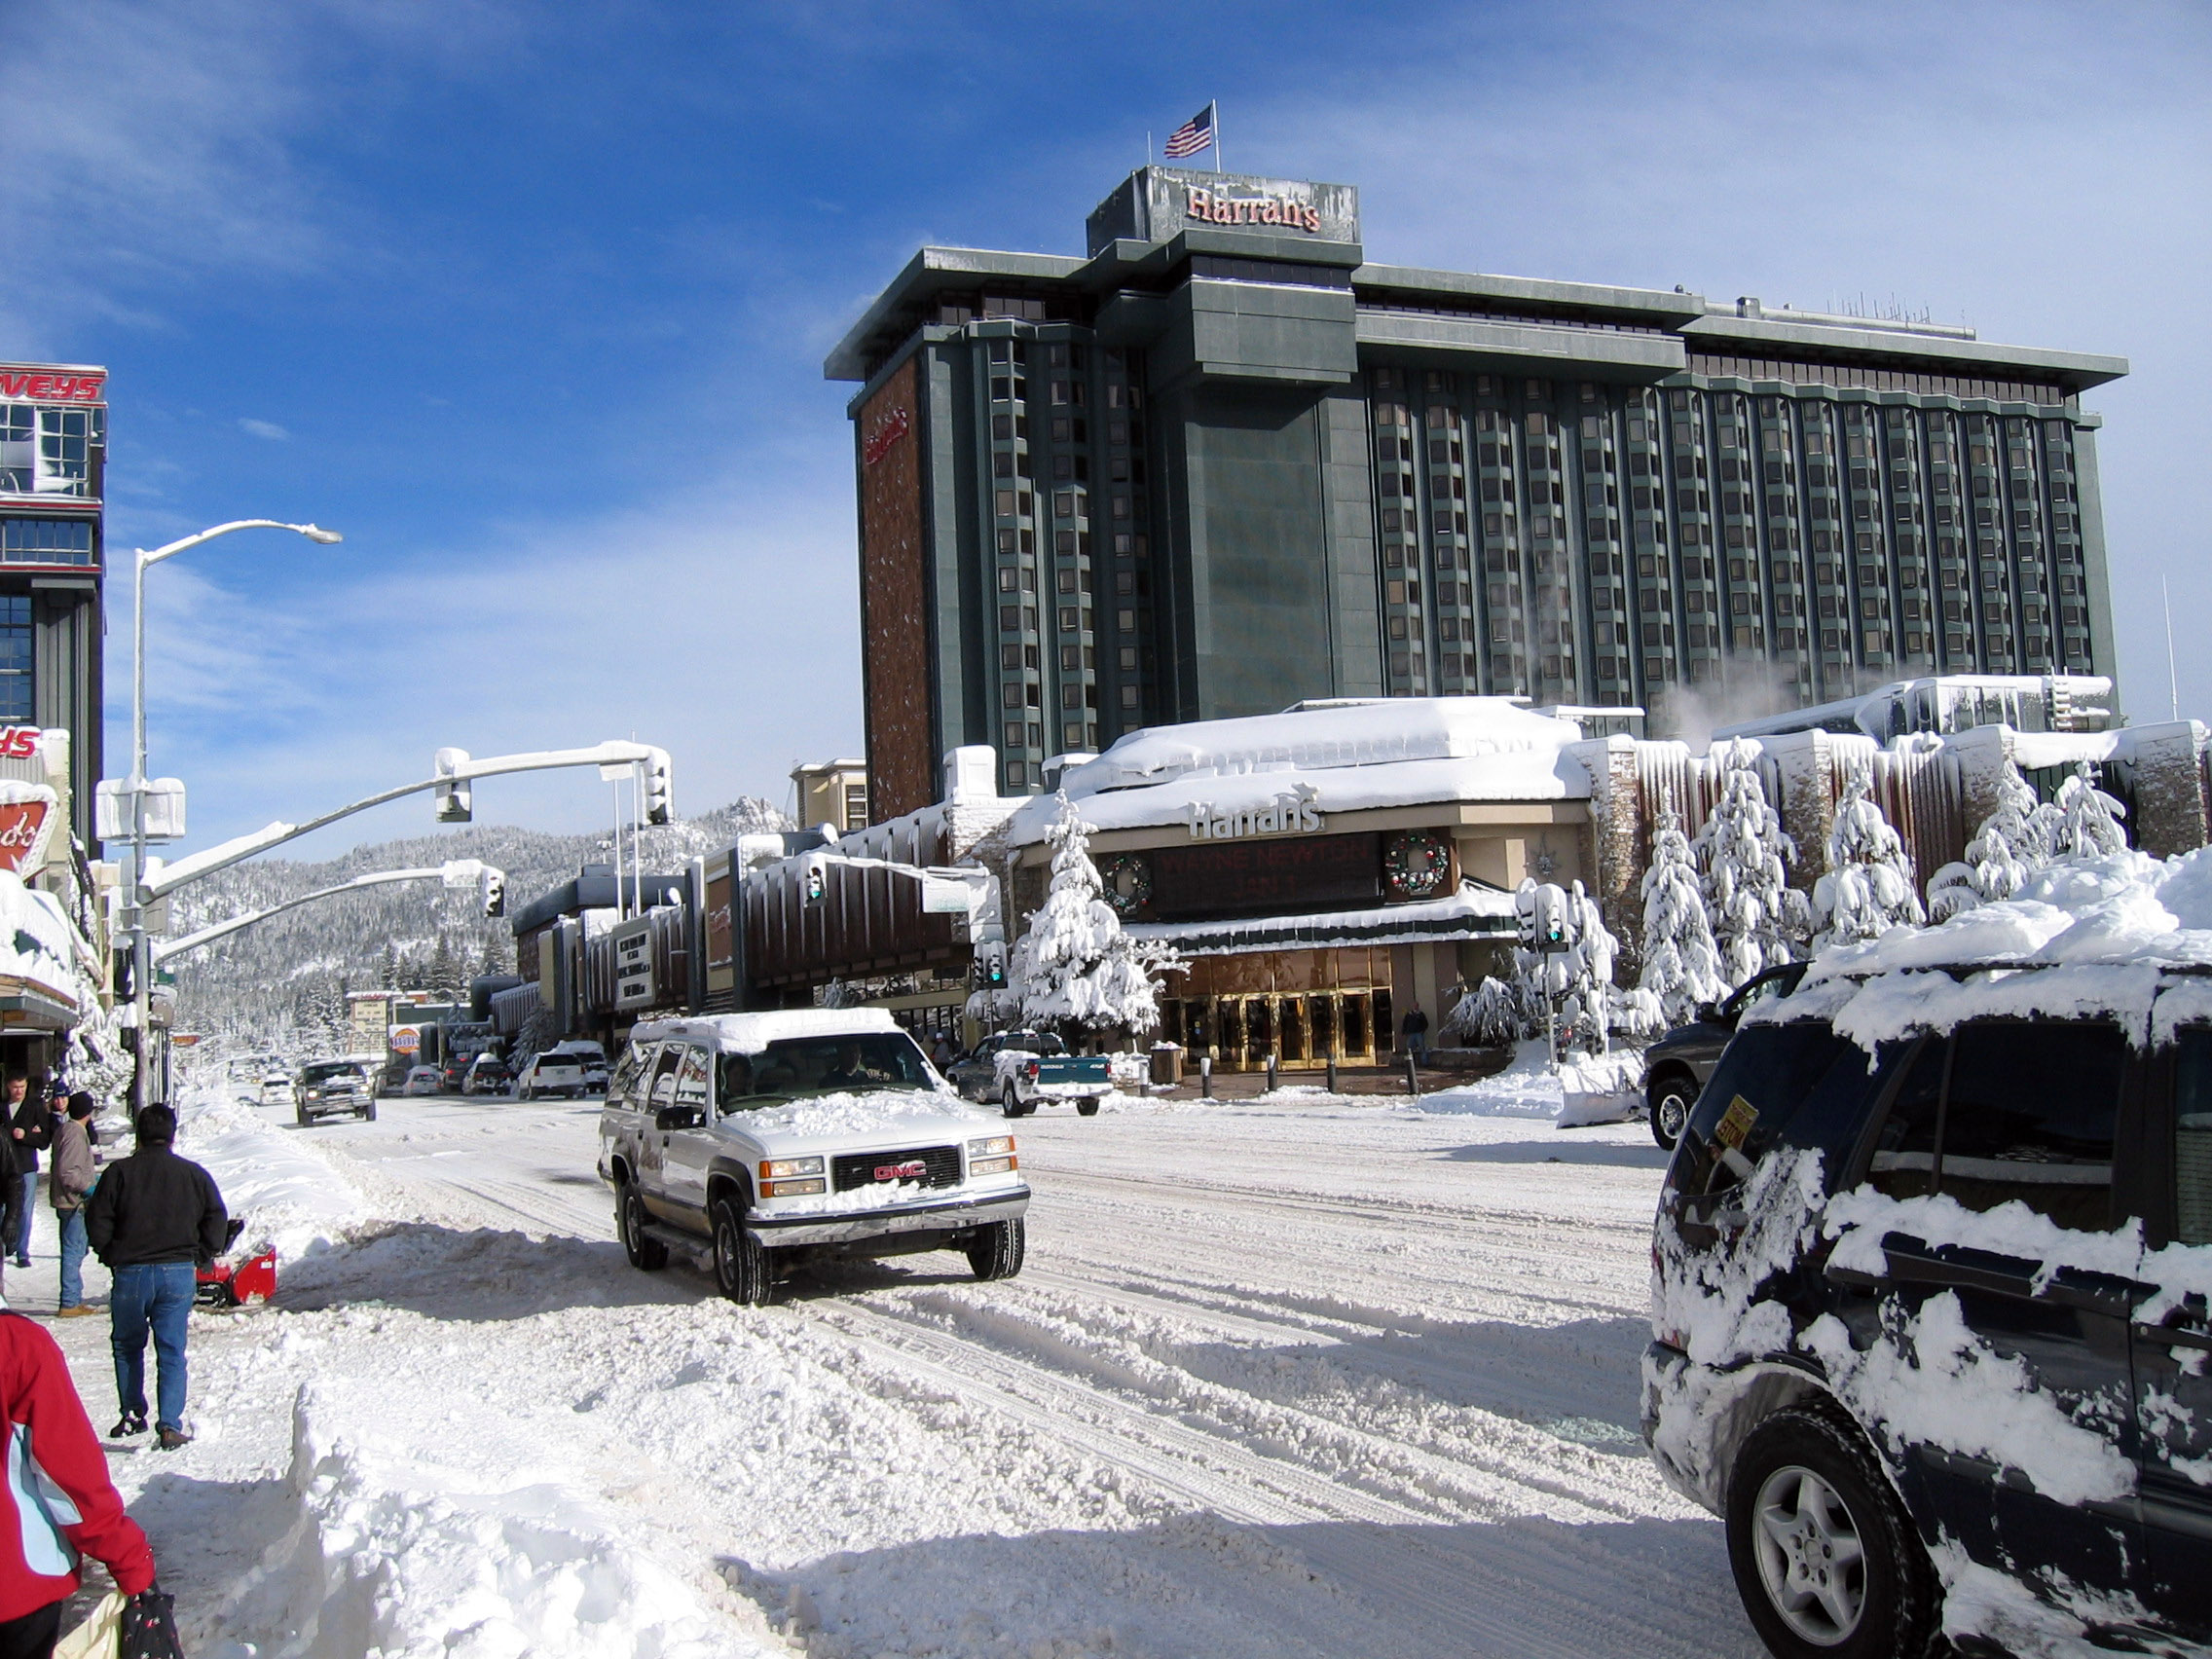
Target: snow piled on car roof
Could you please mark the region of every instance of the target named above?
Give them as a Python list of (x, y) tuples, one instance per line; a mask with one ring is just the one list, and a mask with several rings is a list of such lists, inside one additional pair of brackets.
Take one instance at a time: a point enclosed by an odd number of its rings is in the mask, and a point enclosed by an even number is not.
[(2212, 1016), (2212, 986), (2175, 981), (2175, 974), (2212, 974), (2212, 847), (2163, 861), (2133, 850), (2105, 857), (2060, 861), (2040, 872), (2012, 900), (1977, 906), (1935, 927), (1896, 927), (1872, 941), (1826, 950), (1815, 959), (1796, 994), (1757, 1005), (1746, 1016), (1749, 1025), (1823, 1016), (1862, 1048), (1953, 1025), (1970, 1017), (2121, 1017), (2139, 1043), (2151, 1034), (2155, 1001), (2160, 1031), (2186, 1019)]

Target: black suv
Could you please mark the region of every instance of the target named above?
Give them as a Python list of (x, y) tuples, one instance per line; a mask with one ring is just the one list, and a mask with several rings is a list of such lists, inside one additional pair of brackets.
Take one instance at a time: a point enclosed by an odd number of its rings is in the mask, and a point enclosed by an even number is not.
[[(1862, 985), (1820, 979), (1760, 1009), (1737, 1033), (1691, 1114), (1664, 1185), (1654, 1242), (1654, 1333), (1643, 1368), (1643, 1432), (1670, 1483), (1724, 1517), (1733, 1573), (1753, 1625), (1776, 1655), (1919, 1655), (1942, 1633), (1965, 1652), (2195, 1651), (2212, 1639), (2212, 992), (2203, 977), (2138, 965), (2109, 968), (2084, 991), (2068, 969), (1892, 974)], [(1838, 1031), (1902, 1033), (1862, 1047)]]
[(1686, 1117), (1746, 1013), (1757, 1002), (1794, 990), (1806, 973), (1807, 964), (1798, 962), (1768, 969), (1745, 981), (1718, 1004), (1701, 1007), (1694, 1021), (1669, 1030), (1645, 1051), (1645, 1093), (1650, 1127), (1655, 1141), (1664, 1151), (1674, 1149)]

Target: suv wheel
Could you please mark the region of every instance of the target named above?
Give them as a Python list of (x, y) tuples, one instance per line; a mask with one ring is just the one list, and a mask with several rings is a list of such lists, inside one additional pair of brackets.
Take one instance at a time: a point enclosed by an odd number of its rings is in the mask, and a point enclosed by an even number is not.
[(1003, 1115), (1010, 1120), (1024, 1116), (1024, 1109), (1014, 1083), (1010, 1082), (1004, 1086), (1002, 1100)]
[(296, 1113), (297, 1125), (302, 1127), (311, 1126), (313, 1121), (313, 1117), (304, 1106), (296, 1106)]
[(1086, 1117), (1095, 1116), (1099, 1110), (1100, 1102), (1096, 1097), (1086, 1097), (1077, 1102), (1078, 1115)]
[(769, 1253), (747, 1233), (736, 1205), (724, 1198), (713, 1205), (714, 1269), (718, 1288), (725, 1298), (742, 1305), (760, 1305), (768, 1300), (770, 1287)]
[(966, 1247), (966, 1254), (975, 1277), (981, 1282), (1014, 1277), (1022, 1268), (1025, 1252), (1025, 1226), (1022, 1218), (1017, 1217), (983, 1227)]
[(647, 1217), (641, 1194), (634, 1182), (625, 1181), (617, 1191), (617, 1231), (631, 1266), (641, 1271), (654, 1272), (667, 1266), (669, 1252), (665, 1244), (649, 1236), (645, 1231)]
[(1743, 1444), (1729, 1481), (1725, 1517), (1731, 1566), (1748, 1615), (1772, 1653), (1783, 1659), (1918, 1659), (1936, 1633), (1939, 1599), (1934, 1572), (1909, 1520), (1865, 1441), (1853, 1429), (1819, 1410), (1785, 1410), (1763, 1421)]
[(372, 1100), (362, 1108), (361, 1115), (364, 1121), (374, 1123), (377, 1119), (377, 1108), (376, 1103)]
[(1673, 1151), (1679, 1137), (1695, 1102), (1696, 1088), (1691, 1081), (1677, 1074), (1670, 1074), (1652, 1082), (1647, 1095), (1649, 1122), (1654, 1140), (1662, 1150)]

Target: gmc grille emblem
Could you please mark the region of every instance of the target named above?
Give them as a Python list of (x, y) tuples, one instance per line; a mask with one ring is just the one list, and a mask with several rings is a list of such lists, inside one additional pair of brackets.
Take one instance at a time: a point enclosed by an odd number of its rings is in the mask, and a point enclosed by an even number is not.
[(926, 1162), (917, 1160), (901, 1163), (878, 1165), (873, 1169), (873, 1179), (879, 1182), (921, 1178), (928, 1172)]

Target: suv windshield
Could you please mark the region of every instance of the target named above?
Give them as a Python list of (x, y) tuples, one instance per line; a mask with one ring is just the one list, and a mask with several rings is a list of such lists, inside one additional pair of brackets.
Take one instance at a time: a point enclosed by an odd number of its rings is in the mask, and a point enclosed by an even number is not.
[(306, 1066), (302, 1075), (303, 1082), (310, 1084), (325, 1083), (335, 1081), (357, 1081), (361, 1075), (358, 1067), (348, 1063), (323, 1063)]
[(773, 1042), (759, 1054), (726, 1054), (721, 1057), (720, 1092), (725, 1110), (755, 1109), (808, 1094), (901, 1089), (929, 1089), (933, 1087), (924, 1058), (909, 1037), (902, 1033), (880, 1033), (862, 1036), (794, 1039)]

